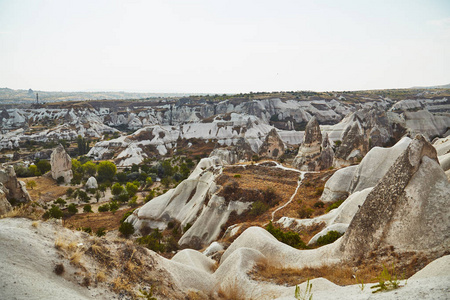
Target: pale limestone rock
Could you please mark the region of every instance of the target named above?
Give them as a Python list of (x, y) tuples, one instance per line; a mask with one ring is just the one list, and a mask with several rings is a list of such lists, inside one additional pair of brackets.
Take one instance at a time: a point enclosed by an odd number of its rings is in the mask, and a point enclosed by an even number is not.
[(96, 178), (91, 176), (87, 181), (85, 187), (87, 189), (96, 189), (98, 188), (98, 184)]
[(350, 185), (355, 173), (357, 166), (348, 166), (350, 167), (343, 168), (337, 171), (329, 178), (325, 184), (323, 193), (320, 200), (326, 203), (329, 202), (333, 202), (337, 201), (341, 199), (345, 199), (349, 194), (350, 189)]
[(9, 201), (7, 200), (6, 195), (0, 188), (0, 216), (3, 215), (8, 212), (12, 210), (12, 207)]
[(378, 183), (367, 197), (364, 203), (354, 217), (342, 241), (340, 248), (348, 258), (354, 258), (366, 256), (372, 251), (387, 246), (393, 246), (396, 251), (419, 251), (444, 253), (450, 246), (449, 222), (450, 210), (448, 204), (450, 197), (450, 185), (442, 169), (437, 162), (436, 149), (421, 136), (417, 136), (397, 159), (385, 175)]
[(31, 201), (31, 199), (26, 189), (24, 182), (17, 180), (16, 174), (14, 170), (13, 166), (8, 166), (4, 169), (0, 169), (0, 182), (3, 186), (2, 190), (6, 195), (7, 199), (12, 199), (13, 197), (17, 201), (22, 203)]
[(72, 170), (71, 171), (72, 166), (71, 159), (69, 155), (66, 152), (63, 146), (59, 144), (52, 153), (50, 161), (51, 165), (51, 172), (53, 179), (57, 180), (59, 177), (63, 177), (65, 183), (69, 183), (73, 177)]
[(262, 157), (274, 158), (275, 159), (280, 157), (280, 156), (284, 154), (285, 146), (283, 142), (278, 134), (276, 129), (274, 128), (269, 132), (260, 148), (259, 149), (259, 155)]
[(327, 169), (332, 166), (334, 157), (334, 152), (327, 133), (322, 136), (319, 125), (315, 117), (313, 117), (308, 123), (306, 127), (304, 141), (301, 145), (293, 163), (294, 167), (304, 171), (318, 171)]

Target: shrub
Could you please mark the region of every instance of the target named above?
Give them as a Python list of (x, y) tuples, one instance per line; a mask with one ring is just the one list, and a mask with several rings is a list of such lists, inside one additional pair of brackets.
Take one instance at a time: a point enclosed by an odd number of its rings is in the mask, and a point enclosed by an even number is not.
[(34, 180), (30, 180), (26, 182), (26, 188), (32, 189), (37, 186), (37, 184)]
[(68, 212), (71, 214), (75, 214), (79, 211), (78, 210), (75, 204), (73, 203), (71, 204), (69, 204), (68, 207)]
[(119, 205), (116, 201), (113, 201), (109, 204), (110, 210), (111, 211), (113, 212), (119, 209)]
[(59, 176), (56, 181), (57, 181), (57, 184), (62, 184), (66, 181), (65, 180), (63, 176)]
[(52, 205), (52, 206), (46, 213), (45, 212), (43, 216), (46, 220), (48, 218), (52, 218), (59, 219), (63, 217), (63, 213), (59, 207), (54, 205)]
[(325, 187), (317, 187), (315, 190), (315, 195), (317, 196), (321, 196), (323, 192), (324, 188)]
[(139, 183), (135, 184), (133, 181), (133, 183), (129, 182), (127, 182), (125, 188), (129, 196), (134, 196), (137, 192), (139, 187)]
[(99, 237), (104, 236), (106, 233), (106, 228), (102, 227), (100, 227), (96, 232), (95, 234)]
[(241, 178), (241, 175), (240, 174), (236, 174), (232, 177), (237, 178)]
[(83, 211), (87, 213), (92, 212), (93, 212), (92, 209), (91, 205), (90, 204), (86, 204), (85, 206), (84, 204)]
[(81, 230), (87, 233), (91, 234), (92, 232), (92, 231), (91, 227), (85, 227), (81, 228)]
[(317, 245), (321, 246), (332, 243), (337, 240), (337, 239), (343, 235), (337, 231), (329, 231), (327, 234), (322, 236), (318, 238), (317, 243)]
[(142, 245), (143, 245), (149, 249), (154, 251), (163, 252), (165, 251), (165, 245), (161, 243), (161, 240), (163, 236), (161, 232), (157, 229), (156, 229), (150, 234), (137, 239), (137, 242)]
[(297, 211), (300, 218), (310, 218), (312, 214), (315, 211), (311, 208), (309, 207), (305, 207), (303, 206)]
[(111, 193), (116, 196), (120, 195), (124, 190), (123, 186), (119, 183), (115, 183), (111, 188)]
[(106, 212), (110, 210), (110, 206), (107, 202), (106, 204), (104, 204), (98, 207), (98, 212)]
[(135, 196), (130, 200), (128, 202), (128, 206), (132, 207), (136, 207), (138, 205), (137, 202), (137, 197)]
[(53, 271), (54, 271), (54, 273), (58, 275), (62, 275), (64, 273), (65, 269), (63, 264), (61, 262), (60, 264), (56, 264)]
[(72, 188), (68, 188), (66, 191), (66, 196), (69, 197), (73, 194), (74, 190)]
[(316, 201), (318, 202), (314, 203), (314, 207), (317, 208), (323, 208), (325, 204), (321, 201)]
[(133, 212), (134, 211), (129, 211), (127, 212), (123, 215), (123, 216), (120, 221), (121, 225)]
[(135, 230), (132, 224), (127, 222), (123, 222), (120, 226), (119, 228), (119, 232), (126, 237), (127, 237), (135, 232)]
[(271, 221), (270, 221), (268, 225), (266, 226), (266, 230), (274, 236), (278, 240), (295, 248), (300, 249), (305, 249), (307, 248), (306, 244), (302, 241), (298, 233), (296, 233), (292, 231), (284, 232), (274, 226)]
[(252, 207), (249, 213), (250, 215), (254, 216), (258, 216), (262, 214), (268, 210), (269, 208), (269, 206), (263, 202), (258, 200), (252, 204)]
[(59, 204), (61, 206), (65, 205), (67, 202), (61, 198), (56, 198), (58, 199), (54, 201), (55, 204)]
[(327, 209), (326, 211), (328, 212), (332, 210), (333, 209), (338, 208), (345, 200), (346, 199), (341, 199), (343, 200), (340, 200), (331, 204)]

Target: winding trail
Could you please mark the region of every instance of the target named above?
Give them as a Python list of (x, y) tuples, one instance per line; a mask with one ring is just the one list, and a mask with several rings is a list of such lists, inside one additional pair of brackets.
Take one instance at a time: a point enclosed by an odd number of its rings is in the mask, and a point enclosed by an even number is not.
[[(275, 213), (282, 209), (292, 202), (297, 193), (304, 178), (307, 172), (297, 170), (300, 174), (300, 175), (297, 186), (294, 192), (288, 201), (283, 205), (272, 212), (272, 216), (271, 221), (275, 220), (274, 219)], [(291, 169), (289, 170), (293, 170), (295, 169)]]

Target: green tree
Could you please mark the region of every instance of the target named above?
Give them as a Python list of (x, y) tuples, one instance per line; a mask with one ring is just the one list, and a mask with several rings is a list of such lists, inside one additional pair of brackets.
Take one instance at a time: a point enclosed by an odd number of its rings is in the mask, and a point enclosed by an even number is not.
[(37, 167), (41, 173), (42, 174), (44, 174), (51, 170), (51, 165), (49, 161), (45, 160), (39, 160), (36, 164)]
[(71, 204), (69, 204), (68, 207), (68, 212), (71, 214), (75, 214), (79, 211), (78, 210), (75, 204), (73, 203)]
[(85, 206), (84, 204), (83, 211), (87, 213), (92, 212), (92, 208), (90, 204), (86, 204)]
[(104, 161), (99, 163), (97, 171), (98, 173), (98, 180), (101, 182), (108, 181), (106, 180), (112, 181), (117, 171), (117, 169), (114, 163), (108, 161)]
[(134, 196), (137, 193), (139, 186), (137, 186), (133, 183), (129, 182), (127, 182), (126, 187), (125, 186), (127, 192), (130, 197)]
[(89, 176), (94, 176), (97, 172), (97, 167), (93, 162), (89, 161), (88, 161), (82, 165), (83, 169), (84, 169), (84, 173), (88, 175)]
[(58, 206), (54, 205), (52, 205), (52, 207), (45, 213), (43, 217), (46, 218), (52, 218), (59, 219), (63, 217), (63, 214), (61, 210)]
[(34, 180), (30, 180), (26, 182), (26, 188), (32, 189), (37, 186), (37, 184)]
[(123, 186), (119, 183), (115, 183), (111, 188), (111, 193), (115, 196), (117, 196), (121, 194), (124, 190)]
[(38, 176), (42, 175), (42, 174), (36, 165), (30, 165), (28, 168), (29, 171), (32, 176)]
[(127, 237), (135, 232), (135, 230), (132, 224), (127, 222), (123, 222), (120, 226), (119, 228), (119, 232), (121, 233), (126, 237)]

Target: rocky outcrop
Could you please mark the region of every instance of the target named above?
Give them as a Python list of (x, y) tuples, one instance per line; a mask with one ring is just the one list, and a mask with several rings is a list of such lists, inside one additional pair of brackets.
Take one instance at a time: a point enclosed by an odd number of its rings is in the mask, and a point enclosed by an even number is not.
[(183, 229), (188, 224), (192, 225), (190, 229), (186, 231), (180, 239), (179, 244), (189, 246), (193, 248), (200, 248), (208, 244), (219, 237), (221, 226), (227, 222), (229, 216), (233, 211), (239, 214), (248, 208), (251, 203), (245, 203), (237, 201), (226, 202), (224, 198), (215, 193), (219, 190), (214, 180), (222, 173), (222, 164), (219, 158), (215, 157), (211, 157), (202, 159), (190, 176), (175, 188), (156, 198), (146, 204), (142, 207), (134, 211), (127, 221), (133, 224), (136, 229), (140, 229), (145, 227), (165, 229), (169, 221), (178, 221)]
[(338, 168), (351, 165), (360, 162), (367, 152), (369, 147), (368, 143), (368, 139), (361, 124), (361, 122), (357, 116), (351, 126), (347, 127), (343, 134), (341, 143), (337, 149), (335, 155), (333, 165)]
[(0, 216), (5, 214), (12, 210), (12, 207), (10, 203), (7, 199), (6, 195), (4, 191), (0, 189)]
[(348, 166), (350, 167), (343, 168), (337, 171), (330, 177), (325, 184), (323, 193), (320, 200), (326, 203), (329, 202), (334, 202), (343, 199), (347, 198), (349, 194), (351, 182), (354, 176), (357, 166)]
[(253, 158), (251, 157), (256, 154), (252, 149), (250, 145), (245, 138), (240, 138), (234, 146), (222, 147), (216, 148), (211, 152), (210, 157), (216, 156), (221, 160), (223, 164), (228, 165), (234, 164), (240, 162), (249, 161)]
[(263, 143), (259, 149), (259, 156), (264, 157), (276, 159), (280, 157), (280, 156), (284, 154), (285, 147), (284, 142), (283, 142), (278, 134), (276, 129), (274, 127), (267, 135)]
[(91, 176), (87, 181), (85, 187), (87, 190), (92, 189), (96, 189), (98, 188), (98, 184), (96, 178)]
[(339, 249), (349, 258), (363, 257), (375, 250), (393, 246), (396, 251), (419, 251), (444, 253), (450, 245), (450, 234), (448, 230), (450, 210), (448, 203), (450, 199), (450, 185), (442, 169), (437, 162), (436, 149), (422, 136), (416, 136), (370, 193), (350, 224)]
[(334, 153), (328, 138), (327, 133), (323, 138), (320, 129), (317, 119), (314, 116), (308, 123), (305, 130), (304, 140), (299, 149), (298, 153), (293, 162), (293, 166), (304, 171), (317, 171), (326, 169), (330, 167), (333, 161)]
[(60, 177), (63, 177), (65, 183), (69, 183), (73, 177), (72, 170), (71, 171), (72, 166), (71, 159), (69, 155), (66, 152), (63, 146), (59, 144), (52, 153), (50, 161), (52, 178), (56, 180)]
[(8, 200), (14, 199), (21, 203), (29, 202), (31, 199), (26, 189), (24, 182), (17, 180), (17, 177), (13, 167), (8, 165), (5, 169), (0, 169), (0, 189), (2, 189), (6, 196)]

